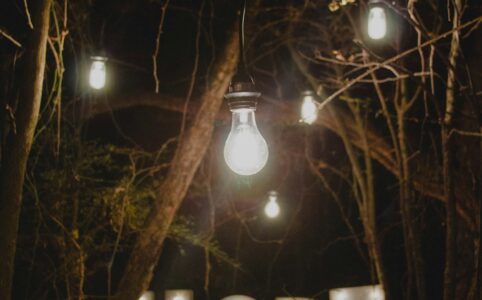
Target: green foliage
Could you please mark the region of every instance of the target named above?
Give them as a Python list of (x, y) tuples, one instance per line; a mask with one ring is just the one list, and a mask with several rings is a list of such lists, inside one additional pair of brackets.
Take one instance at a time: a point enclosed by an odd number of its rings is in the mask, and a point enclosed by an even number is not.
[[(171, 158), (170, 147), (162, 147), (158, 153), (148, 153), (140, 149), (101, 144), (95, 141), (82, 140), (75, 131), (64, 128), (58, 151), (53, 151), (58, 145), (57, 134), (47, 126), (38, 136), (29, 163), (20, 236), (21, 261), (30, 265), (27, 269), (21, 271), (20, 275), (30, 279), (28, 285), (32, 285), (26, 296), (38, 299), (47, 299), (39, 293), (47, 293), (47, 298), (51, 297), (50, 293), (63, 294), (62, 287), (74, 285), (82, 279), (106, 272), (117, 253), (128, 251), (132, 245), (137, 232), (142, 229)], [(239, 269), (239, 263), (228, 256), (213, 239), (194, 232), (194, 224), (186, 217), (177, 217), (169, 232), (169, 237), (181, 244), (186, 242), (203, 248), (220, 262)]]
[(211, 254), (218, 262), (226, 264), (236, 269), (240, 269), (241, 265), (238, 261), (232, 258), (225, 252), (221, 249), (219, 243), (215, 240), (209, 237), (203, 236), (205, 235), (195, 233), (193, 230), (194, 225), (192, 221), (185, 217), (179, 216), (171, 226), (169, 230), (168, 236), (174, 240), (180, 242), (187, 242), (192, 244), (203, 248)]
[[(113, 145), (106, 145), (80, 139), (75, 132), (65, 127), (58, 152), (54, 150), (58, 142), (56, 133), (46, 128), (37, 138), (29, 163), (20, 236), (21, 249), (25, 249), (20, 255), (22, 263), (27, 263), (31, 265), (26, 274), (35, 284), (30, 295), (36, 297), (53, 286), (55, 290), (64, 285), (69, 286), (83, 278), (101, 271), (105, 272), (115, 252), (124, 251), (131, 245), (134, 235), (141, 227), (147, 216), (164, 170), (158, 166), (169, 159), (167, 153), (147, 153), (138, 149), (123, 148)], [(39, 259), (39, 255), (48, 259)]]

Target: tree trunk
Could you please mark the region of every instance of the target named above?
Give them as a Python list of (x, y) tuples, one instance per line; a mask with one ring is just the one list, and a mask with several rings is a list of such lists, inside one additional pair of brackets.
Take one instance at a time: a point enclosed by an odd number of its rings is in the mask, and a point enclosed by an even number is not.
[[(329, 112), (334, 118), (340, 131), (340, 136), (343, 142), (346, 153), (349, 159), (354, 179), (354, 194), (357, 195), (357, 204), (360, 217), (364, 231), (364, 238), (371, 261), (373, 263), (375, 276), (378, 281), (378, 283), (382, 285), (385, 292), (385, 298), (388, 300), (392, 299), (390, 284), (388, 280), (386, 271), (383, 263), (381, 243), (377, 230), (376, 221), (376, 207), (373, 183), (373, 172), (369, 155), (370, 149), (368, 142), (367, 136), (362, 137), (364, 140), (362, 148), (365, 162), (365, 169), (363, 169), (356, 156), (355, 151), (347, 134), (346, 125), (346, 120), (339, 117), (338, 111), (329, 107)], [(362, 120), (354, 115), (358, 129), (358, 133), (363, 136), (363, 125)]]
[[(456, 210), (456, 200), (454, 191), (453, 170), (453, 163), (454, 151), (452, 143), (450, 139), (450, 131), (452, 127), (455, 102), (455, 73), (460, 43), (458, 31), (454, 31), (452, 35), (450, 51), (449, 52), (449, 65), (447, 77), (446, 99), (445, 112), (441, 134), (443, 158), (443, 171), (444, 193), (446, 200), (446, 245), (443, 300), (452, 300), (456, 299), (456, 269), (457, 249), (456, 245), (457, 241)], [(460, 24), (462, 9), (462, 0), (455, 0), (453, 12), (453, 29), (457, 28)]]
[(232, 31), (222, 55), (216, 62), (207, 88), (201, 97), (199, 107), (191, 125), (185, 133), (180, 141), (168, 174), (161, 186), (158, 197), (154, 204), (143, 230), (139, 234), (120, 282), (117, 290), (116, 299), (123, 300), (137, 300), (143, 291), (147, 289), (153, 274), (154, 269), (160, 256), (163, 244), (169, 228), (180, 205), (185, 196), (198, 167), (208, 147), (212, 134), (215, 120), (223, 101), (223, 97), (235, 69), (238, 58), (238, 35), (236, 31)]
[(18, 109), (15, 115), (16, 130), (9, 133), (5, 151), (2, 157), (2, 163), (0, 177), (0, 254), (2, 258), (0, 262), (0, 299), (10, 299), (12, 284), (19, 217), (21, 206), (23, 183), (28, 156), (30, 151), (37, 122), (42, 93), (42, 88), (44, 76), (46, 49), (49, 28), (50, 8), (53, 0), (40, 0), (35, 4), (34, 19), (34, 28), (29, 39), (24, 64), (24, 72), (18, 105)]
[[(400, 191), (400, 208), (405, 244), (405, 251), (407, 262), (407, 276), (408, 282), (406, 290), (406, 299), (413, 299), (412, 288), (412, 282), (414, 280), (417, 299), (422, 300), (426, 299), (425, 284), (423, 261), (421, 246), (421, 242), (416, 227), (416, 222), (413, 213), (415, 210), (414, 196), (412, 192), (410, 183), (411, 177), (411, 171), (409, 165), (410, 154), (407, 140), (405, 119), (407, 111), (410, 109), (407, 91), (407, 83), (405, 79), (400, 80), (401, 98), (399, 103), (395, 105), (396, 109), (397, 122), (398, 126), (398, 140), (400, 152), (400, 157), (399, 161), (401, 173), (399, 177)], [(416, 97), (417, 93), (413, 96)]]

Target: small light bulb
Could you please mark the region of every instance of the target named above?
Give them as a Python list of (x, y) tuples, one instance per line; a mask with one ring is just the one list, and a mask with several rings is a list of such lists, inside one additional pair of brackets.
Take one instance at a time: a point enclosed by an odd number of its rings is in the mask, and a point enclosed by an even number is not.
[(90, 70), (89, 79), (89, 83), (91, 87), (98, 90), (103, 88), (105, 86), (106, 80), (106, 66), (105, 64), (106, 58), (102, 57), (93, 57), (92, 60), (92, 64)]
[(269, 194), (269, 198), (268, 202), (265, 206), (264, 210), (267, 217), (268, 216), (270, 218), (275, 218), (279, 215), (280, 211), (280, 208), (278, 203), (277, 202), (277, 192), (273, 191), (272, 190)]
[(312, 124), (317, 118), (318, 112), (318, 107), (315, 99), (314, 98), (313, 94), (311, 91), (307, 91), (302, 94), (303, 100), (302, 106), (301, 109), (301, 121), (308, 124)]
[(179, 295), (177, 295), (172, 299), (175, 300), (185, 300), (183, 296)]
[(376, 40), (381, 39), (386, 36), (387, 28), (387, 22), (386, 13), (384, 8), (379, 6), (375, 6), (370, 8), (368, 18), (368, 34), (370, 38)]
[(246, 176), (256, 174), (265, 166), (268, 159), (268, 149), (267, 144), (257, 128), (255, 118), (254, 108), (240, 108), (232, 110), (232, 125), (231, 130), (225, 144), (224, 151), (224, 157), (227, 164), (231, 170), (240, 175), (244, 175)]

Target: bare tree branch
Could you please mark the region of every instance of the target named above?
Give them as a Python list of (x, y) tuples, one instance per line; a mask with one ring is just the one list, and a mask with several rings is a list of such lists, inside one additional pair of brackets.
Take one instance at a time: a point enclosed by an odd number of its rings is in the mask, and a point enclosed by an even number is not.
[(2, 166), (0, 172), (0, 198), (2, 202), (0, 209), (0, 252), (2, 256), (0, 263), (0, 299), (10, 299), (14, 266), (14, 259), (16, 251), (18, 228), (24, 180), (28, 156), (30, 152), (37, 123), (42, 95), (48, 34), (50, 22), (50, 11), (53, 0), (38, 1), (34, 16), (34, 22), (36, 26), (30, 37), (26, 55), (24, 80), (25, 84), (21, 91), (19, 99), (18, 109), (15, 113), (17, 133), (11, 132), (5, 155), (2, 159)]
[(154, 52), (152, 56), (153, 70), (152, 69), (153, 76), (155, 83), (155, 92), (158, 93), (159, 91), (159, 82), (157, 66), (157, 60), (159, 53), (160, 41), (160, 37), (162, 33), (164, 21), (166, 13), (167, 8), (169, 4), (170, 0), (165, 0), (164, 4), (161, 7), (161, 15), (159, 23), (158, 30), (155, 43), (155, 47)]
[(319, 110), (321, 110), (328, 104), (346, 91), (354, 85), (364, 78), (377, 70), (397, 61), (401, 58), (406, 56), (418, 50), (427, 46), (431, 46), (438, 41), (449, 36), (450, 35), (471, 25), (478, 24), (482, 21), (482, 17), (479, 17), (472, 20), (454, 28), (427, 41), (417, 46), (407, 50), (379, 64), (370, 67), (364, 72), (360, 75), (350, 81), (340, 89), (325, 99), (321, 105), (319, 106)]
[(19, 42), (9, 34), (5, 31), (1, 29), (0, 30), (0, 35), (4, 36), (7, 39), (11, 42), (16, 46), (20, 48), (22, 48), (22, 46), (20, 42)]

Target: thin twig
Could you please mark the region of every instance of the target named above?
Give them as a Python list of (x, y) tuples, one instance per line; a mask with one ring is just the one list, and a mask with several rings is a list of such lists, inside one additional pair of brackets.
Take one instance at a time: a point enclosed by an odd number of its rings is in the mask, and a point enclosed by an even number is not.
[(480, 23), (482, 21), (482, 17), (479, 17), (456, 27), (440, 35), (417, 46), (407, 50), (379, 64), (373, 66), (363, 73), (347, 83), (346, 85), (335, 92), (325, 99), (323, 103), (320, 104), (319, 109), (320, 111), (328, 104), (337, 97), (357, 83), (365, 77), (369, 75), (379, 69), (385, 67), (390, 64), (416, 51), (421, 48), (431, 45), (440, 40), (447, 37), (453, 33), (476, 23)]
[(159, 52), (160, 37), (163, 31), (163, 26), (167, 8), (169, 4), (170, 0), (166, 0), (164, 4), (161, 7), (161, 15), (157, 34), (156, 39), (155, 48), (154, 52), (152, 56), (153, 68), (153, 76), (155, 83), (155, 92), (158, 93), (159, 91), (159, 82), (157, 66), (157, 59)]
[(180, 132), (179, 137), (180, 137), (179, 142), (182, 143), (182, 138), (186, 124), (187, 109), (193, 94), (195, 82), (196, 82), (196, 75), (198, 71), (200, 55), (200, 42), (202, 27), (202, 13), (204, 9), (205, 2), (203, 0), (199, 9), (198, 14), (197, 30), (195, 40), (195, 55), (193, 68), (191, 73), (191, 77), (190, 84), (183, 108), (183, 116), (181, 124)]
[(453, 116), (457, 99), (455, 95), (457, 58), (460, 51), (460, 40), (458, 27), (460, 27), (462, 7), (462, 0), (455, 0), (453, 4), (453, 32), (451, 36), (451, 40), (449, 53), (446, 94), (445, 97), (445, 110), (443, 118), (443, 124), (441, 132), (443, 163), (443, 173), (444, 193), (446, 200), (446, 221), (445, 261), (443, 287), (443, 299), (448, 300), (455, 299), (457, 282), (456, 281), (457, 241), (457, 228), (456, 201), (454, 189), (455, 185), (453, 178), (454, 170), (453, 166), (454, 152), (454, 147), (450, 137), (450, 131), (453, 125)]
[(20, 48), (22, 48), (22, 46), (20, 42), (19, 42), (9, 34), (3, 30), (1, 28), (0, 30), (0, 35), (2, 35), (8, 40), (14, 44), (16, 46)]
[(464, 136), (478, 137), (482, 137), (482, 133), (480, 132), (475, 132), (465, 131), (457, 129), (452, 129), (449, 134), (449, 138), (452, 134), (458, 134)]
[(31, 29), (35, 29), (34, 28), (31, 17), (28, 7), (27, 0), (23, 0), (23, 4), (24, 4), (25, 11), (27, 18), (28, 24)]

